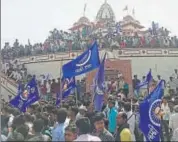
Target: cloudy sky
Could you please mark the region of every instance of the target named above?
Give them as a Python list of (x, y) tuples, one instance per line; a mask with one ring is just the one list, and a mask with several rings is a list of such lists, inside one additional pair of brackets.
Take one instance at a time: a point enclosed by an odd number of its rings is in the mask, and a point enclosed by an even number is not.
[[(85, 15), (92, 21), (95, 20), (97, 12), (105, 0), (1, 0), (1, 36), (2, 44), (6, 41), (10, 41), (11, 45), (15, 38), (18, 38), (21, 43), (27, 43), (29, 38), (32, 43), (39, 42), (43, 42), (48, 35), (50, 30), (54, 29), (54, 28), (67, 30), (71, 27), (73, 23), (77, 21), (83, 15), (83, 11), (85, 3), (87, 4), (86, 13)], [(121, 20), (126, 13), (127, 12), (123, 12), (123, 9), (127, 4), (129, 8), (129, 13), (132, 14), (132, 9), (135, 8), (135, 18), (141, 22), (145, 27), (149, 27), (151, 25), (151, 21), (155, 21), (161, 24), (159, 25), (170, 29), (173, 35), (178, 35), (178, 19), (177, 15), (178, 11), (177, 4), (178, 6), (178, 0), (108, 0), (108, 2), (112, 7), (116, 17), (117, 21)]]

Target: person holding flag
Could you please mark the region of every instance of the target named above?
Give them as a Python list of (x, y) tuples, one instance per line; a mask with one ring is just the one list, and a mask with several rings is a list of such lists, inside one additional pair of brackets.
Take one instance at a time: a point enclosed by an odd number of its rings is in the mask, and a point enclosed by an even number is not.
[(75, 59), (67, 63), (62, 66), (63, 77), (65, 78), (69, 78), (83, 74), (95, 69), (99, 67), (100, 63), (99, 56), (98, 45), (96, 41), (95, 41), (89, 49), (88, 49), (80, 55)]
[[(76, 86), (75, 81), (75, 77), (70, 77), (72, 78), (62, 78), (61, 82), (62, 82), (60, 90), (62, 90), (55, 95), (57, 95), (56, 98), (56, 105), (57, 107), (60, 103), (60, 99), (64, 99), (70, 95), (75, 88)], [(62, 97), (59, 96), (62, 95)]]
[(146, 76), (146, 79), (140, 83), (136, 85), (136, 90), (134, 92), (137, 98), (138, 96), (139, 98), (139, 92), (140, 88), (146, 85), (147, 85), (147, 91), (149, 95), (149, 89), (150, 81), (151, 83), (153, 76), (152, 78), (152, 74), (151, 69), (150, 69)]
[(19, 83), (17, 96), (14, 97), (9, 103), (13, 106), (17, 108), (22, 112), (26, 112), (27, 107), (34, 103), (40, 99), (37, 85), (35, 77), (31, 77), (33, 78), (26, 84), (24, 88), (23, 89), (22, 84)]
[(139, 125), (140, 129), (143, 133), (146, 139), (146, 141), (160, 141), (161, 139), (161, 114), (162, 116), (161, 109), (161, 104), (162, 100), (161, 100), (163, 96), (162, 85), (163, 81), (160, 81), (160, 82), (152, 92), (147, 96), (146, 97), (139, 105), (140, 120)]

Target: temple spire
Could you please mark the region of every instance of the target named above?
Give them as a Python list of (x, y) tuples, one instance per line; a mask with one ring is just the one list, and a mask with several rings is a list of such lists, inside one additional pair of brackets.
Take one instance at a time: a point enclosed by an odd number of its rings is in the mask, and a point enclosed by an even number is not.
[(107, 0), (105, 0), (105, 3), (107, 3)]
[(135, 19), (135, 9), (133, 7), (132, 11), (132, 15)]
[(87, 4), (85, 3), (84, 8), (83, 15), (85, 18), (85, 15)]

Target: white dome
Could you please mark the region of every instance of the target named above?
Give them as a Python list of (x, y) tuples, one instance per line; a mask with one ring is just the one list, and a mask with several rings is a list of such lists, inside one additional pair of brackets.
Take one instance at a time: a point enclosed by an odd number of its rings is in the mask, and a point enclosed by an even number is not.
[(90, 22), (88, 18), (86, 17), (82, 17), (78, 20), (77, 24), (89, 24)]
[(100, 7), (100, 8), (97, 14), (96, 19), (98, 21), (107, 21), (105, 20), (109, 21), (107, 20), (111, 21), (115, 21), (115, 15), (110, 5), (106, 2)]

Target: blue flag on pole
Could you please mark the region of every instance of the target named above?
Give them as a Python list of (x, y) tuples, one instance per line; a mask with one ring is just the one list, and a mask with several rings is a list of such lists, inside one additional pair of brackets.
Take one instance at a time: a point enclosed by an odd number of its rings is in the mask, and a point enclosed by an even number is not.
[(142, 87), (149, 84), (152, 79), (152, 77), (151, 68), (150, 70), (146, 76), (146, 77), (145, 81), (144, 81), (139, 84), (138, 83), (136, 87), (138, 91), (141, 87)]
[(75, 59), (68, 63), (64, 65), (63, 65), (62, 69), (63, 73), (63, 77), (66, 78), (76, 76), (90, 71), (96, 68), (100, 65), (99, 54), (98, 50), (98, 46), (96, 42), (94, 42), (94, 44), (87, 50), (82, 54)]
[[(62, 92), (61, 90), (62, 95), (62, 99), (64, 99), (72, 93), (74, 92), (72, 92), (76, 86), (75, 81), (75, 77), (70, 77), (72, 78), (62, 78), (61, 83), (62, 81), (62, 87), (61, 85)], [(57, 93), (56, 104), (57, 105), (59, 105), (60, 101), (60, 93), (61, 92)]]
[(37, 84), (35, 78), (33, 77), (25, 86), (23, 89), (22, 84), (19, 84), (18, 89), (17, 97), (16, 95), (10, 102), (11, 105), (17, 108), (22, 112), (25, 112), (27, 107), (29, 106), (40, 99), (39, 95), (38, 90)]
[(100, 65), (97, 73), (96, 74), (95, 79), (95, 83), (94, 94), (95, 92), (94, 96), (95, 94), (94, 99), (94, 106), (96, 111), (101, 111), (103, 104), (104, 94), (105, 84), (104, 86), (105, 76), (105, 71), (104, 67), (106, 55), (106, 52), (104, 56), (104, 57)]
[(149, 141), (160, 141), (160, 136), (161, 130), (160, 126), (161, 120), (161, 114), (160, 116), (161, 110), (161, 99), (163, 95), (162, 82), (164, 81), (160, 81), (156, 88), (141, 102), (139, 106), (140, 120), (139, 126), (141, 130), (145, 136), (146, 140)]

